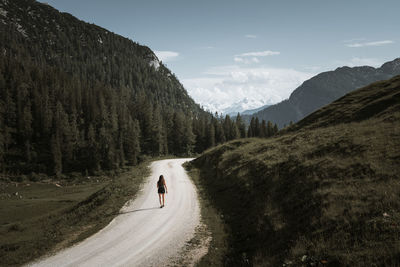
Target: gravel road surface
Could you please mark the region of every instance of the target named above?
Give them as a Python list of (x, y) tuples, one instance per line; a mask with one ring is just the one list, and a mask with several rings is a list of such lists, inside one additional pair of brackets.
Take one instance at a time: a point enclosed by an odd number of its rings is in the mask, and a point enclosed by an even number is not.
[[(190, 159), (171, 159), (152, 162), (151, 167), (152, 173), (135, 200), (130, 201), (121, 209), (120, 214), (107, 226), (99, 232), (76, 245), (61, 251), (55, 255), (30, 264), (29, 266), (50, 266), (54, 267), (69, 266), (166, 266), (172, 263), (179, 257), (185, 242), (191, 239), (200, 220), (200, 213), (199, 204), (195, 187), (181, 165)], [(160, 208), (156, 185), (158, 178), (163, 173), (168, 189), (166, 196), (166, 204), (164, 208)]]

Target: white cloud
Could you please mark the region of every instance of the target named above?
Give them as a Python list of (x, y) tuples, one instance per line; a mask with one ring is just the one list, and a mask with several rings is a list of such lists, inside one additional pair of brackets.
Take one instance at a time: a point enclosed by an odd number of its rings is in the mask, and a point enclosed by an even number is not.
[(235, 62), (239, 62), (247, 64), (255, 63), (259, 63), (261, 61), (256, 57), (263, 57), (276, 55), (280, 55), (280, 52), (272, 51), (267, 50), (267, 51), (254, 52), (250, 52), (239, 54), (234, 56), (234, 60)]
[(258, 63), (260, 62), (258, 58), (256, 57), (249, 58), (247, 57), (243, 57), (235, 56), (234, 59), (235, 62), (246, 63), (244, 64)]
[(267, 56), (280, 55), (280, 52), (273, 51), (267, 50), (268, 51), (254, 52), (243, 53), (239, 55), (236, 56), (245, 57), (251, 56), (256, 57), (263, 57)]
[(347, 47), (356, 48), (362, 47), (375, 46), (380, 46), (394, 43), (394, 41), (390, 40), (383, 40), (381, 41), (368, 42), (358, 43), (352, 43), (346, 44)]
[(364, 41), (367, 39), (365, 38), (352, 38), (354, 39), (343, 40), (342, 43), (350, 43)]
[(183, 79), (182, 81), (189, 93), (197, 103), (199, 103), (212, 112), (218, 111), (219, 112), (245, 99), (250, 103), (248, 107), (249, 109), (258, 107), (267, 104), (272, 104), (277, 103), (289, 97), (290, 93), (300, 85), (304, 81), (315, 74), (302, 72), (291, 69), (284, 69), (261, 67), (256, 68), (242, 67), (235, 65), (231, 66), (226, 66), (214, 67), (207, 70), (202, 77), (190, 79)]
[(179, 53), (178, 52), (170, 51), (154, 51), (159, 60), (164, 62), (165, 63), (172, 60), (176, 59), (179, 55)]
[(258, 38), (257, 37), (257, 36), (252, 34), (248, 34), (244, 36), (247, 38), (252, 39)]

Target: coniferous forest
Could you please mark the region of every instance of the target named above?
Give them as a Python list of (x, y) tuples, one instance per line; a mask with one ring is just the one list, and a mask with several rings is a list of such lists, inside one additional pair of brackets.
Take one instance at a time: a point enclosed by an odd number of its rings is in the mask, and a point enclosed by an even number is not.
[(145, 157), (168, 155), (186, 156), (201, 152), (208, 148), (227, 141), (242, 137), (269, 137), (278, 131), (270, 124), (253, 119), (248, 129), (239, 115), (233, 120), (229, 116), (223, 117), (206, 112), (192, 100), (174, 75), (157, 58), (149, 48), (94, 25), (83, 22), (66, 13), (62, 13), (44, 4), (31, 0), (2, 1), (3, 17), (0, 22), (0, 171), (12, 174), (29, 173), (46, 173), (50, 175), (72, 172), (82, 172), (93, 173), (97, 171), (114, 169), (127, 165), (135, 165)]

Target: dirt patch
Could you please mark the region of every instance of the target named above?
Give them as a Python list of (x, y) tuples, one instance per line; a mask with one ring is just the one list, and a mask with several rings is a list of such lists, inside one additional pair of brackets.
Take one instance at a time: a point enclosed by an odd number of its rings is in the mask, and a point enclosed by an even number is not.
[(195, 266), (208, 252), (212, 238), (211, 232), (208, 229), (207, 224), (201, 223), (196, 229), (195, 236), (191, 240), (187, 242), (181, 253), (181, 257), (167, 266)]

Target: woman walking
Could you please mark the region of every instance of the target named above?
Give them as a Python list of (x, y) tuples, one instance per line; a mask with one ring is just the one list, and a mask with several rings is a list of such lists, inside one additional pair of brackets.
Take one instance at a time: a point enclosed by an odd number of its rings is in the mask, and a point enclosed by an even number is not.
[(168, 193), (168, 190), (163, 175), (160, 175), (159, 179), (157, 183), (158, 192), (159, 196), (160, 208), (163, 208), (165, 203), (165, 196), (164, 198), (165, 193)]

